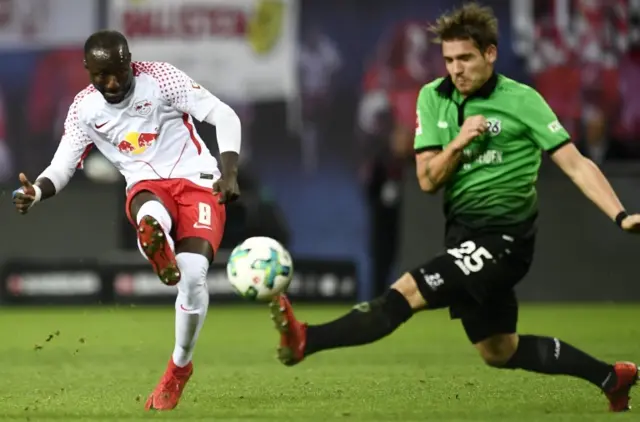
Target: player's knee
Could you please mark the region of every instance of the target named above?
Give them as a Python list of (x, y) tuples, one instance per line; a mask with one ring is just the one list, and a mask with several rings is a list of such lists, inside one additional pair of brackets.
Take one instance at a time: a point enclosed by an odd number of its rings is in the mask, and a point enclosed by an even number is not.
[(206, 282), (206, 278), (209, 267), (209, 261), (205, 256), (192, 253), (180, 253), (176, 255), (176, 260), (181, 273), (181, 278), (178, 284), (178, 288), (180, 292), (189, 296), (196, 295), (207, 289)]
[(489, 366), (497, 368), (504, 368), (516, 351), (518, 346), (518, 338), (517, 334), (498, 334), (477, 343), (475, 346), (484, 362)]
[(392, 284), (391, 288), (402, 294), (413, 310), (418, 310), (426, 307), (427, 303), (419, 290), (417, 282), (411, 274), (406, 273)]
[(160, 201), (156, 199), (157, 200), (149, 200), (143, 203), (139, 208), (135, 217), (138, 225), (144, 216), (150, 216), (156, 219), (159, 223), (167, 235), (169, 234), (172, 228), (172, 221), (169, 212), (165, 207)]
[(404, 296), (398, 291), (394, 289), (389, 289), (382, 295), (368, 302), (364, 302), (354, 306), (353, 311), (360, 313), (362, 326), (366, 330), (374, 329), (373, 339), (378, 339), (389, 334), (409, 319), (413, 314), (413, 310)]

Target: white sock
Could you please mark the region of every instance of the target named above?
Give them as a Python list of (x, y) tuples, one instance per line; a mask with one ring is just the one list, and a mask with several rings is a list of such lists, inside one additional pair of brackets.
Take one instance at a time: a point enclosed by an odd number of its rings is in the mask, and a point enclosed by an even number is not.
[[(140, 224), (144, 216), (150, 216), (158, 221), (164, 232), (167, 240), (172, 250), (175, 251), (174, 242), (170, 235), (172, 224), (171, 216), (165, 207), (159, 201), (154, 200), (146, 202), (141, 206), (137, 215), (137, 223)], [(143, 256), (145, 255), (138, 240), (138, 247)]]
[(175, 364), (179, 367), (185, 367), (192, 359), (194, 350), (197, 339), (206, 317), (209, 301), (209, 295), (206, 281), (206, 277), (209, 266), (208, 259), (202, 255), (191, 253), (179, 253), (176, 258), (181, 274), (181, 279), (178, 285), (178, 294), (175, 305), (176, 310), (175, 329), (175, 346), (172, 357)]

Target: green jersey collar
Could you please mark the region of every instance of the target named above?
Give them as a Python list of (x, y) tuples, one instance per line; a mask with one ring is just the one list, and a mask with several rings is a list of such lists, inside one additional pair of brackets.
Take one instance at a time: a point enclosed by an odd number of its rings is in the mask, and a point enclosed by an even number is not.
[[(469, 97), (476, 97), (489, 98), (496, 88), (498, 83), (498, 74), (495, 72), (493, 72), (490, 78), (477, 90)], [(451, 76), (448, 76), (437, 86), (436, 90), (440, 96), (447, 98), (451, 98), (455, 90), (455, 86), (453, 83)]]

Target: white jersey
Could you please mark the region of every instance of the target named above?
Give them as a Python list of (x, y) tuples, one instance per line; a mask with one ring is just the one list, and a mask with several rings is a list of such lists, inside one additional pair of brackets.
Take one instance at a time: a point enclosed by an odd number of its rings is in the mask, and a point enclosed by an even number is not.
[(50, 167), (72, 174), (76, 168), (81, 168), (83, 159), (93, 145), (119, 170), (126, 180), (127, 190), (139, 181), (148, 180), (185, 178), (201, 186), (210, 187), (220, 176), (217, 160), (213, 157), (194, 127), (192, 116), (201, 121), (222, 102), (207, 90), (200, 86), (183, 72), (170, 64), (162, 62), (132, 62), (134, 81), (132, 90), (121, 103), (111, 104), (91, 85), (76, 96), (69, 110), (64, 126), (64, 133)]

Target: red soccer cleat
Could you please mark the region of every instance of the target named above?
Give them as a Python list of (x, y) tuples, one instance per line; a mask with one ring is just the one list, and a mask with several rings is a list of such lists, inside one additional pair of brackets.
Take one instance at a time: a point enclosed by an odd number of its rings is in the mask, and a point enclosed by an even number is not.
[(605, 393), (610, 402), (609, 407), (610, 411), (615, 412), (622, 412), (630, 410), (631, 408), (629, 404), (630, 398), (630, 390), (637, 382), (639, 378), (639, 372), (636, 364), (629, 362), (619, 362), (614, 365), (614, 370), (617, 377), (617, 383), (614, 389), (609, 392)]
[(170, 286), (176, 285), (180, 281), (181, 275), (177, 265), (174, 253), (159, 222), (154, 218), (150, 216), (144, 216), (138, 227), (138, 239), (146, 257), (152, 265), (155, 272), (163, 283)]
[(191, 362), (185, 367), (181, 368), (175, 365), (172, 358), (170, 360), (168, 366), (163, 376), (153, 392), (149, 397), (145, 405), (145, 410), (173, 410), (178, 404), (184, 389), (193, 372), (193, 366)]
[(275, 323), (276, 329), (280, 332), (281, 338), (278, 350), (278, 358), (285, 366), (292, 366), (300, 362), (304, 359), (304, 352), (306, 344), (306, 334), (307, 324), (299, 322), (295, 317), (291, 304), (285, 295), (281, 294), (274, 298), (270, 304), (271, 318)]

